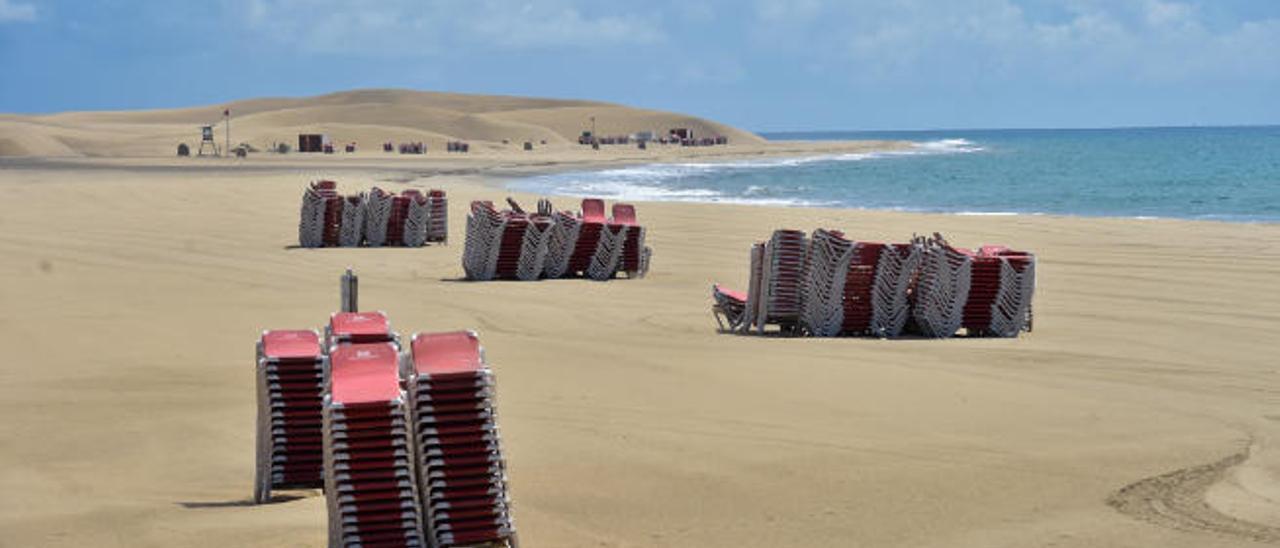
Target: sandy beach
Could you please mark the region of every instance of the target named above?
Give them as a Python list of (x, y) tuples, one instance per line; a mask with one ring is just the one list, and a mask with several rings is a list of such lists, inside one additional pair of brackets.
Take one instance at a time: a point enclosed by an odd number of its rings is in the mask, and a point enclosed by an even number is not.
[[(498, 378), (501, 419), (518, 527), (525, 546), (1233, 547), (1280, 543), (1280, 371), (1273, 350), (1280, 314), (1280, 225), (1022, 216), (975, 217), (848, 210), (658, 203), (636, 204), (655, 254), (651, 274), (642, 280), (467, 283), (459, 279), (466, 202), (502, 198), (507, 177), (601, 161), (582, 152), (540, 152), (537, 158), (498, 151), (465, 159), (274, 159), (180, 161), (176, 159), (0, 159), (0, 277), (0, 342), (7, 351), (0, 372), (0, 546), (319, 546), (325, 542), (324, 496), (317, 491), (287, 492), (273, 505), (252, 505), (254, 417), (253, 342), (262, 329), (319, 327), (337, 307), (337, 278), (347, 265), (359, 271), (364, 307), (385, 310), (399, 333), (467, 328), (478, 331)], [(749, 244), (779, 227), (838, 227), (862, 239), (897, 239), (938, 230), (958, 244), (1003, 243), (1035, 251), (1040, 259), (1035, 331), (1017, 339), (908, 340), (759, 338), (717, 334), (709, 311), (711, 282), (745, 285)], [(451, 245), (416, 249), (296, 249), (298, 200), (305, 182), (326, 175), (345, 188), (443, 188), (449, 192)], [(743, 147), (721, 156), (796, 152)]]

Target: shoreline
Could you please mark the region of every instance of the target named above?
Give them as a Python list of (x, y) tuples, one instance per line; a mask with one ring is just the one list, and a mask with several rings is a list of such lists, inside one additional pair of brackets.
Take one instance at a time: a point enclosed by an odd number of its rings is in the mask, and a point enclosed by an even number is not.
[[(127, 157), (70, 157), (0, 156), (0, 167), (7, 170), (122, 171), (170, 172), (190, 174), (221, 173), (293, 173), (314, 178), (325, 177), (330, 173), (353, 174), (376, 174), (375, 181), (401, 184), (447, 177), (471, 177), (492, 188), (523, 195), (578, 199), (587, 195), (554, 192), (542, 194), (511, 186), (523, 180), (543, 176), (624, 168), (692, 163), (722, 164), (769, 159), (820, 161), (839, 155), (858, 154), (894, 154), (913, 147), (917, 143), (906, 141), (770, 141), (767, 145), (694, 148), (672, 147), (662, 152), (680, 152), (648, 158), (618, 149), (598, 151), (573, 147), (569, 155), (555, 151), (529, 154), (513, 151), (497, 154), (489, 152), (466, 155), (439, 155), (409, 156), (374, 153), (299, 156), (295, 154), (282, 156), (260, 153), (247, 159), (221, 158)], [(1146, 222), (1177, 222), (1259, 226), (1280, 225), (1280, 220), (1204, 218), (1137, 215), (1130, 216), (1008, 211), (954, 211), (900, 208), (853, 207), (837, 204), (805, 203), (758, 203), (747, 200), (642, 199), (606, 197), (606, 199), (642, 203), (730, 205), (771, 208), (792, 208), (915, 215), (943, 215), (961, 217), (1019, 217), (1093, 220), (1106, 219)]]

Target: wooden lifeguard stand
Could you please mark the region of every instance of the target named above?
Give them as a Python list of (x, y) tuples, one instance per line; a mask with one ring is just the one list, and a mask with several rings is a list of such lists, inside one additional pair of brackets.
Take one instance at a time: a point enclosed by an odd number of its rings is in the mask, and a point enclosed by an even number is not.
[(213, 126), (202, 126), (202, 139), (198, 151), (198, 156), (204, 156), (205, 148), (209, 147), (212, 151), (211, 155), (216, 157), (220, 155), (220, 150), (214, 139)]

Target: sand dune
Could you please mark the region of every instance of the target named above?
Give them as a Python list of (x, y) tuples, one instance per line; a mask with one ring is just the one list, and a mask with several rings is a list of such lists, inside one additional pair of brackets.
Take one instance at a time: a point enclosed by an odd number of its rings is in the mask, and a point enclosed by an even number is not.
[[(496, 369), (518, 526), (526, 546), (1209, 547), (1266, 546), (1280, 542), (1276, 488), (1279, 425), (1274, 329), (1280, 321), (1280, 295), (1268, 290), (1280, 273), (1280, 226), (1044, 217), (969, 217), (841, 210), (639, 203), (655, 255), (649, 278), (614, 282), (459, 283), (465, 201), (504, 197), (493, 174), (538, 169), (529, 157), (494, 155), (467, 160), (281, 165), (265, 157), (247, 162), (0, 161), (0, 253), (0, 345), (0, 546), (320, 546), (326, 533), (323, 496), (299, 491), (272, 505), (250, 506), (254, 432), (253, 340), (263, 328), (318, 326), (337, 305), (337, 276), (349, 264), (362, 275), (362, 304), (387, 311), (399, 332), (476, 328)], [(1036, 250), (1041, 258), (1035, 332), (1016, 340), (802, 340), (718, 335), (708, 311), (711, 282), (743, 285), (749, 244), (775, 227), (839, 227), (858, 237), (884, 239), (940, 229), (958, 243), (1002, 242)], [(345, 187), (446, 187), (452, 200), (452, 246), (417, 249), (294, 249), (299, 189), (310, 176), (333, 176)]]
[(735, 144), (760, 144), (765, 141), (754, 134), (707, 120), (679, 114), (639, 109), (600, 102), (422, 92), (402, 90), (359, 90), (299, 99), (278, 98), (249, 100), (191, 108), (124, 112), (76, 112), (37, 116), (0, 115), (0, 156), (172, 156), (179, 143), (197, 144), (201, 125), (214, 124), (219, 142), (223, 140), (222, 109), (232, 110), (232, 141), (265, 149), (273, 142), (295, 143), (299, 132), (327, 132), (335, 143), (358, 142), (369, 151), (378, 150), (384, 141), (426, 141), (431, 148), (441, 148), (446, 140), (465, 140), (490, 149), (515, 147), (526, 141), (562, 147), (575, 143), (582, 130), (591, 128), (589, 118), (595, 116), (598, 131), (603, 134), (627, 134), (639, 131), (663, 131), (675, 127), (691, 128), (697, 135), (725, 135)]

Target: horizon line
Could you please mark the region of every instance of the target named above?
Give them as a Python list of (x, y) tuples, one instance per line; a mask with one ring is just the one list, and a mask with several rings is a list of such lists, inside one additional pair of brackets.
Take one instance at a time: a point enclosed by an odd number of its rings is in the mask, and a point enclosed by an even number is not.
[(1127, 125), (1105, 126), (1079, 126), (1061, 127), (1039, 126), (1011, 127), (953, 127), (949, 128), (871, 129), (773, 130), (749, 130), (759, 135), (811, 134), (862, 133), (916, 132), (977, 131), (1086, 131), (1109, 130), (1166, 129), (1234, 129), (1257, 128), (1280, 128), (1280, 122), (1275, 123), (1245, 124), (1207, 124), (1185, 125)]

